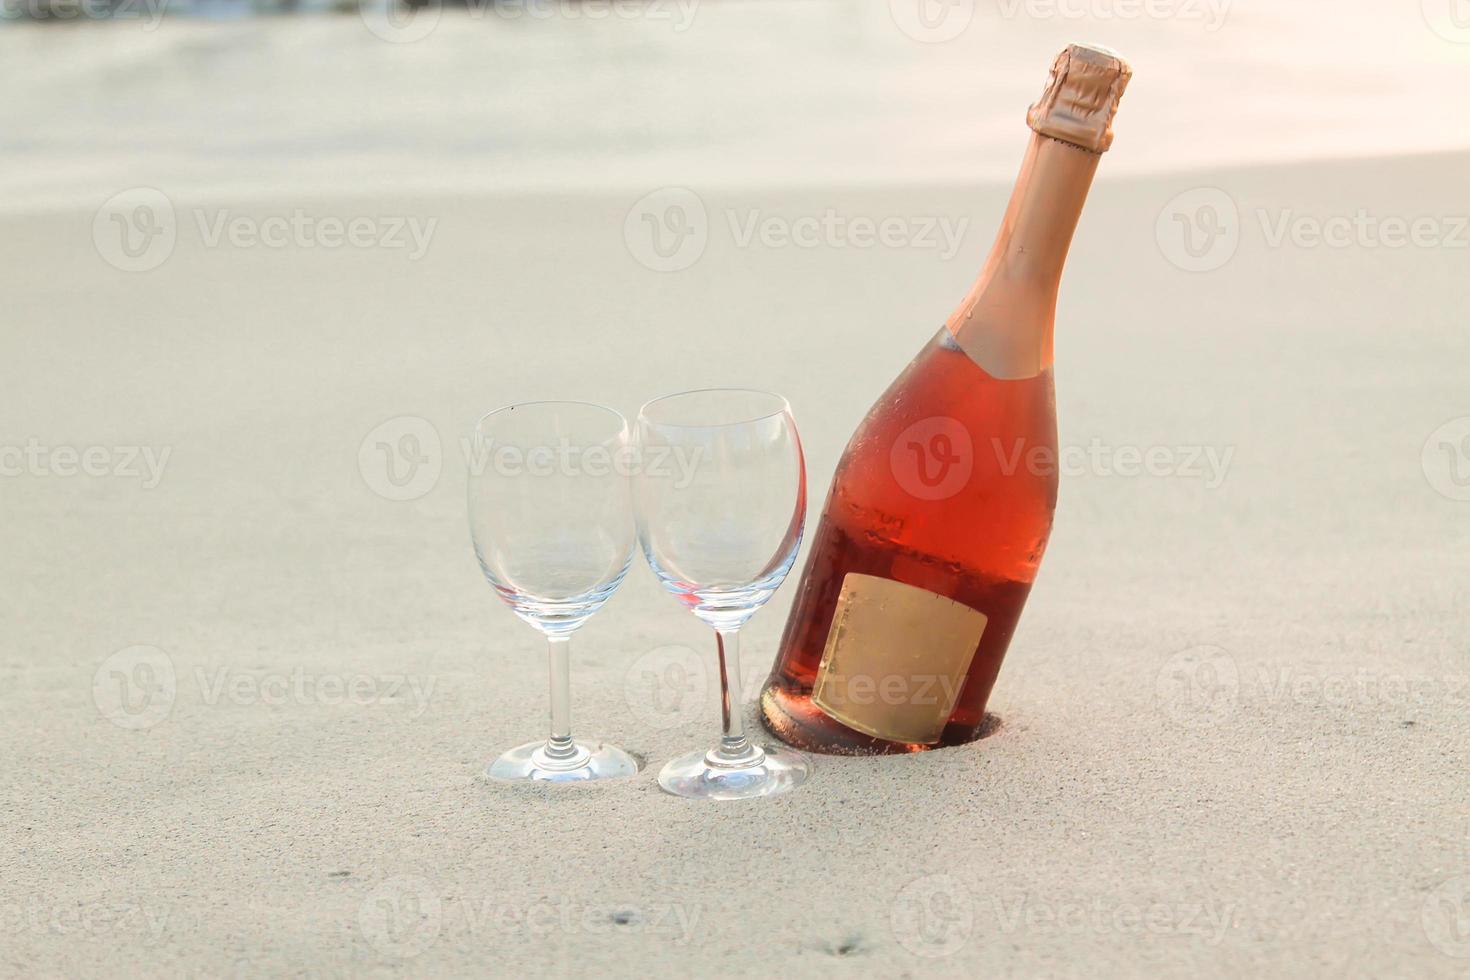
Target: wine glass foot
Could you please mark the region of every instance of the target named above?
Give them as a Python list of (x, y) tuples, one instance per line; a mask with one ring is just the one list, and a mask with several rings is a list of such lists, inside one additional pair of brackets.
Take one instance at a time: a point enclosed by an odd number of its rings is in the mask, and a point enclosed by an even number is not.
[(486, 768), (485, 775), (488, 779), (503, 782), (586, 782), (630, 778), (638, 772), (638, 763), (631, 755), (614, 746), (598, 742), (577, 740), (572, 743), (573, 751), (565, 757), (558, 757), (549, 752), (546, 741), (531, 742), (508, 750)]
[(791, 791), (805, 782), (811, 772), (811, 763), (804, 754), (788, 749), (774, 746), (755, 750), (750, 760), (742, 764), (721, 764), (718, 752), (695, 752), (673, 759), (665, 765), (658, 777), (659, 785), (665, 792), (685, 798), (718, 800), (747, 799), (778, 795)]

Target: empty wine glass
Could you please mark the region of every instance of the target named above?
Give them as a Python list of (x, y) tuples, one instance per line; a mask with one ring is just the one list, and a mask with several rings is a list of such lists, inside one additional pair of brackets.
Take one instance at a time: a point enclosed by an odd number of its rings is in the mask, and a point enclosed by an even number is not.
[(621, 749), (594, 741), (573, 740), (570, 733), (569, 655), (571, 635), (606, 602), (624, 578), (630, 565), (635, 535), (628, 470), (632, 452), (627, 421), (618, 413), (602, 406), (577, 402), (537, 402), (509, 406), (487, 414), (476, 425), (468, 486), (468, 512), (475, 551), (484, 574), (512, 611), (548, 637), (551, 705), (550, 738), (512, 748), (488, 766), (486, 775), (496, 780), (585, 781), (634, 776), (638, 763)]
[(640, 462), (634, 481), (635, 507), (643, 552), (661, 584), (716, 632), (721, 681), (723, 733), (719, 744), (707, 752), (696, 752), (671, 760), (658, 775), (662, 789), (689, 798), (736, 799), (773, 795), (793, 789), (807, 778), (811, 765), (804, 755), (784, 747), (754, 745), (744, 730), (737, 631), (780, 586), (797, 556), (805, 515), (805, 469), (798, 432), (787, 401), (775, 394), (741, 389), (707, 389), (652, 400), (641, 409), (637, 422)]

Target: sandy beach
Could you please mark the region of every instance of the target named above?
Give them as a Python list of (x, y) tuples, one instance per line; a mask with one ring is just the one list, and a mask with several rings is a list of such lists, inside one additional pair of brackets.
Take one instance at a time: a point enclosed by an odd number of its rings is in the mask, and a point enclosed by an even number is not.
[[(898, 759), (818, 758), (814, 779), (789, 797), (703, 806), (659, 793), (657, 766), (712, 739), (718, 726), (712, 640), (640, 567), (575, 640), (574, 729), (633, 750), (648, 765), (633, 782), (586, 789), (506, 790), (474, 777), (501, 750), (544, 733), (546, 685), (542, 642), (499, 603), (477, 569), (466, 532), (462, 441), (485, 410), (525, 398), (582, 398), (633, 413), (648, 397), (709, 384), (746, 384), (787, 394), (805, 438), (814, 521), (843, 442), (871, 401), (940, 324), (978, 269), (1003, 208), (1010, 177), (739, 185), (689, 169), (649, 184), (494, 192), (478, 174), (461, 188), (389, 193), (348, 179), (332, 191), (305, 179), (264, 194), (196, 181), (97, 180), (80, 154), (73, 178), (0, 216), (7, 313), (0, 343), (3, 650), (0, 973), (12, 976), (1320, 976), (1462, 977), (1470, 961), (1470, 666), (1465, 638), (1470, 456), (1466, 153), (1444, 152), (1370, 159), (1177, 167), (1164, 174), (1104, 168), (1073, 249), (1058, 316), (1058, 408), (1066, 468), (1051, 548), (990, 704), (1001, 727), (977, 744)], [(751, 681), (769, 669), (793, 582), (745, 630)], [(696, 222), (671, 259), (638, 234), (639, 215), (675, 203)], [(1018, 158), (1025, 128), (1017, 117), (997, 158)], [(120, 236), (143, 203), (155, 235)], [(860, 228), (893, 219), (893, 243), (867, 241)]]

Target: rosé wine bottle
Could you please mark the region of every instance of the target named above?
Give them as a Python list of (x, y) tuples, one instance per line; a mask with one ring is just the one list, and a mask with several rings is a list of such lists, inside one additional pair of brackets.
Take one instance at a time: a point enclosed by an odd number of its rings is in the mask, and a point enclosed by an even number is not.
[(1112, 141), (1112, 119), (1132, 71), (1118, 55), (1105, 49), (1072, 44), (1056, 58), (1046, 90), (1027, 116), (1033, 134), (995, 244), (973, 288), (945, 325), (884, 393), (857, 428), (839, 462), (761, 706), (766, 724), (781, 739), (804, 750), (840, 754), (902, 753), (965, 743), (983, 734), (985, 707), (1045, 551), (1057, 495), (1057, 444), (1052, 365), (1054, 311), (1064, 260), (1098, 162)]

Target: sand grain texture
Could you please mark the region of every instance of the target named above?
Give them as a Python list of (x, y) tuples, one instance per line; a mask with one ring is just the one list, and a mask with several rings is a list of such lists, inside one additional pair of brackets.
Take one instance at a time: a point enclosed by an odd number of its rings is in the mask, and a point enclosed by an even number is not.
[[(512, 792), (474, 782), (487, 758), (543, 729), (542, 648), (481, 581), (466, 537), (459, 439), (487, 408), (535, 396), (598, 399), (628, 412), (664, 391), (727, 382), (786, 392), (804, 429), (816, 511), (845, 437), (888, 380), (932, 334), (979, 264), (1005, 199), (1002, 185), (866, 192), (704, 193), (711, 226), (705, 255), (683, 273), (649, 272), (624, 246), (627, 197), (321, 198), (260, 203), (173, 200), (243, 214), (409, 214), (439, 219), (429, 253), (206, 248), (187, 217), (169, 261), (149, 273), (125, 274), (98, 260), (87, 209), (9, 216), (0, 231), (8, 310), (0, 355), (0, 443), (171, 447), (162, 482), (28, 475), (0, 480), (6, 531), (0, 574), (5, 929), (0, 974), (417, 975), (1022, 976), (1463, 975), (1469, 952), (1452, 916), (1470, 865), (1470, 697), (1465, 580), (1470, 505), (1436, 492), (1420, 453), (1438, 425), (1469, 414), (1466, 249), (1269, 247), (1256, 213), (1437, 215), (1462, 197), (1465, 156), (1104, 181), (1090, 203), (1062, 298), (1057, 377), (1063, 445), (1232, 448), (1225, 478), (1068, 476), (1050, 551), (991, 704), (1005, 725), (982, 744), (907, 759), (825, 759), (799, 794), (751, 805), (697, 806), (660, 795), (648, 769), (630, 784), (567, 792)], [(711, 643), (641, 567), (575, 644), (575, 725), (660, 763), (716, 730)], [(923, 249), (737, 248), (725, 213), (815, 214), (830, 206), (848, 215), (952, 215), (972, 222), (953, 260)], [(1216, 272), (1182, 272), (1159, 249), (1155, 221), (1172, 196), (1198, 186), (1225, 188), (1242, 214), (1239, 252)], [(428, 420), (444, 442), (442, 476), (415, 501), (384, 500), (359, 464), (359, 445), (379, 423), (405, 414)], [(104, 719), (93, 684), (109, 655), (139, 643), (165, 651), (177, 683), (164, 720), (138, 731)], [(692, 721), (664, 725), (637, 702), (649, 651), (671, 644), (697, 649)], [(771, 662), (791, 585), (748, 628), (753, 675)], [(338, 683), (372, 693), (353, 704)]]

